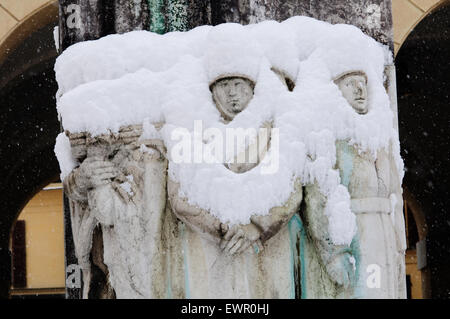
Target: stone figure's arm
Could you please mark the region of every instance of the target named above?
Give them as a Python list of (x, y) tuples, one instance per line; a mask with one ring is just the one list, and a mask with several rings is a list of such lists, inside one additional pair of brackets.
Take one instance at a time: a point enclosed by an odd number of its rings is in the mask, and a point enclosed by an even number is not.
[(179, 184), (168, 178), (168, 194), (172, 210), (179, 219), (188, 225), (194, 230), (217, 243), (219, 243), (222, 237), (221, 222), (215, 217), (205, 210), (189, 204), (186, 198), (179, 197)]
[(73, 200), (69, 197), (69, 203), (71, 220), (71, 224), (75, 249), (75, 253), (78, 259), (78, 263), (83, 269), (87, 269), (89, 265), (90, 239), (92, 232), (96, 222), (92, 219), (92, 214), (90, 214), (88, 206), (84, 202), (80, 202)]
[(113, 192), (109, 191), (112, 187), (111, 182), (118, 174), (117, 170), (112, 163), (106, 161), (99, 157), (88, 157), (76, 168), (67, 176), (63, 183), (65, 192), (70, 199), (85, 206), (90, 206), (87, 211), (99, 217), (106, 214), (100, 214), (100, 211), (112, 211), (113, 197), (111, 196)]
[(269, 212), (269, 214), (264, 216), (251, 216), (251, 223), (257, 226), (261, 232), (260, 237), (261, 242), (264, 243), (276, 234), (282, 228), (287, 224), (295, 213), (299, 211), (300, 205), (302, 201), (303, 196), (302, 189), (302, 184), (298, 179), (294, 184), (294, 189), (286, 203), (282, 206), (273, 207)]
[(85, 270), (89, 267), (90, 263), (89, 259), (92, 243), (92, 235), (94, 230), (97, 223), (93, 215), (88, 211), (86, 211), (81, 218), (79, 225), (75, 229), (74, 225), (72, 226), (74, 237), (75, 250), (79, 265)]
[[(80, 166), (76, 168), (67, 176), (63, 182), (65, 192), (70, 199), (79, 205), (87, 208), (83, 210), (88, 214), (92, 214), (91, 218), (101, 216), (100, 211), (112, 211), (111, 205), (115, 197), (111, 181), (117, 174), (112, 164), (97, 158), (87, 158)], [(82, 227), (86, 227), (86, 222), (84, 221)], [(85, 220), (89, 220), (86, 216)]]
[(320, 258), (322, 264), (333, 281), (338, 284), (347, 287), (353, 281), (354, 271), (354, 266), (351, 260), (351, 251), (349, 246), (345, 245), (335, 245), (331, 240), (328, 228), (329, 223), (328, 218), (325, 214), (325, 207), (327, 202), (327, 198), (321, 191), (317, 183), (305, 187), (305, 213), (304, 217), (307, 230), (313, 241)]
[(406, 290), (405, 271), (405, 251), (407, 247), (406, 243), (405, 222), (403, 212), (403, 197), (401, 183), (396, 161), (393, 155), (393, 148), (391, 143), (389, 152), (384, 150), (380, 151), (380, 155), (376, 162), (377, 169), (379, 172), (384, 165), (380, 163), (380, 157), (384, 159), (385, 165), (385, 180), (388, 180), (386, 187), (391, 203), (391, 213), (392, 223), (395, 233), (395, 246), (397, 251), (395, 263), (396, 263), (397, 275), (396, 281), (397, 287), (397, 298), (405, 299), (407, 294)]
[(405, 223), (403, 211), (403, 193), (398, 170), (394, 157), (391, 153), (389, 157), (390, 161), (390, 182), (391, 196), (395, 194), (395, 207), (393, 207), (394, 219), (394, 225), (396, 232), (397, 243), (397, 247), (399, 252), (404, 253), (407, 247), (406, 240)]
[(296, 212), (298, 212), (302, 199), (302, 187), (301, 183), (298, 179), (294, 185), (294, 189), (286, 203), (282, 206), (273, 207), (266, 216), (251, 216), (251, 223), (246, 225), (235, 225), (230, 228), (226, 225), (222, 225), (222, 232), (224, 235), (220, 247), (227, 253), (232, 255), (241, 253), (252, 245), (256, 245), (259, 251), (264, 248), (264, 243), (279, 232), (289, 221)]
[(83, 203), (87, 205), (87, 186), (83, 182), (84, 179), (81, 176), (80, 167), (75, 167), (71, 172), (63, 181), (63, 185), (64, 191), (69, 198), (73, 201)]
[(88, 164), (93, 160), (85, 160), (87, 151), (86, 144), (86, 133), (80, 133), (72, 134), (66, 131), (71, 143), (71, 150), (73, 157), (80, 161), (82, 164), (72, 170), (68, 176), (63, 181), (64, 191), (69, 200), (72, 229), (76, 256), (79, 264), (83, 270), (83, 277), (87, 286), (90, 276), (90, 255), (93, 231), (97, 222), (90, 210), (88, 199), (88, 194), (89, 182), (86, 176)]
[[(79, 202), (87, 203), (88, 199), (88, 190), (99, 185), (105, 184), (110, 176), (107, 174), (113, 172), (111, 165), (111, 163), (105, 162), (102, 157), (96, 155), (101, 155), (101, 148), (95, 147), (88, 147), (87, 140), (96, 141), (96, 138), (87, 137), (87, 132), (75, 133), (65, 132), (70, 141), (72, 157), (81, 163), (78, 167), (74, 168), (70, 174), (63, 180), (64, 189), (68, 197), (73, 200)], [(87, 156), (89, 149), (91, 156)]]
[(402, 190), (399, 176), (396, 163), (392, 153), (383, 149), (378, 152), (378, 156), (376, 162), (375, 162), (380, 185), (382, 186), (386, 195), (391, 201), (391, 213), (392, 221), (396, 234), (396, 246), (398, 251), (404, 251), (406, 248), (406, 244), (405, 225), (403, 213), (403, 207)]

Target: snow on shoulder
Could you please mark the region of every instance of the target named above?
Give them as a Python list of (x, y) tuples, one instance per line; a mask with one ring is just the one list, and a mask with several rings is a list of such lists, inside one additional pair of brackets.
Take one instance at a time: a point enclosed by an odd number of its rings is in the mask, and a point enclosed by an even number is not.
[[(151, 126), (147, 123), (164, 123), (162, 130), (150, 132), (163, 140), (168, 150), (169, 176), (180, 184), (180, 196), (186, 197), (190, 204), (206, 209), (224, 223), (249, 223), (251, 215), (266, 215), (271, 208), (284, 205), (292, 193), (294, 182), (299, 179), (305, 185), (316, 182), (328, 200), (326, 211), (332, 240), (337, 244), (350, 244), (356, 230), (355, 216), (350, 210), (350, 197), (346, 188), (341, 185), (339, 174), (334, 168), (336, 161), (336, 140), (347, 140), (362, 150), (373, 154), (397, 141), (388, 96), (383, 85), (384, 67), (386, 59), (385, 48), (352, 25), (333, 25), (306, 17), (294, 17), (281, 23), (269, 21), (247, 26), (229, 23), (216, 26), (202, 26), (187, 32), (176, 32), (160, 35), (145, 31), (136, 31), (120, 35), (110, 35), (98, 40), (79, 43), (70, 47), (57, 59), (55, 70), (59, 88), (57, 95), (57, 107), (64, 129), (72, 133), (87, 132), (93, 135), (118, 131), (121, 126), (144, 123), (144, 135)], [(252, 145), (258, 138), (257, 130), (268, 123), (272, 129), (269, 138), (269, 147), (259, 165), (242, 173), (236, 173), (224, 163), (230, 156), (204, 155), (217, 147), (229, 151), (221, 140), (231, 128), (253, 131), (233, 149), (231, 158)], [(249, 103), (231, 119), (224, 119), (212, 96), (212, 87), (218, 80), (233, 77), (244, 79), (253, 92)], [(353, 71), (361, 72), (367, 78), (368, 114), (358, 114), (349, 104), (334, 81), (340, 76)], [(192, 136), (192, 161), (176, 161), (172, 151), (180, 147), (180, 131)], [(57, 151), (64, 177), (75, 165), (68, 157), (70, 144), (60, 136)], [(212, 158), (217, 160), (195, 160), (196, 156), (201, 159)]]

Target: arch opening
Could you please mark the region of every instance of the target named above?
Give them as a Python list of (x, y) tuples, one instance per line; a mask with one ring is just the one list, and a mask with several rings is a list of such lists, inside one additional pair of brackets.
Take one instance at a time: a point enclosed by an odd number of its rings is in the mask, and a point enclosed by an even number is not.
[(450, 219), (447, 212), (450, 202), (448, 183), (450, 179), (448, 160), (450, 156), (449, 139), (448, 139), (450, 119), (448, 110), (450, 89), (450, 67), (448, 60), (450, 53), (450, 2), (447, 1), (435, 9), (420, 22), (409, 35), (396, 56), (396, 61), (400, 139), (406, 171), (403, 183), (422, 209), (425, 216), (427, 228), (427, 234), (424, 246), (426, 251), (425, 262), (430, 271), (431, 298), (448, 298), (450, 291), (450, 275), (448, 271), (448, 265), (450, 261)]
[(46, 185), (59, 180), (59, 168), (53, 151), (55, 138), (59, 131), (55, 102), (55, 96), (57, 85), (54, 76), (53, 67), (56, 56), (53, 38), (53, 27), (58, 24), (58, 17), (54, 14), (54, 10), (46, 11), (45, 6), (43, 11), (47, 16), (46, 24), (38, 29), (33, 29), (37, 22), (33, 18), (37, 13), (32, 15), (28, 20), (22, 22), (19, 29), (15, 30), (9, 37), (13, 37), (16, 32), (32, 30), (0, 63), (0, 160), (3, 164), (0, 168), (0, 192), (3, 205), (0, 217), (0, 281), (0, 297), (8, 298), (11, 284), (11, 254), (10, 247), (11, 232), (19, 214), (30, 199)]
[(13, 229), (11, 238), (12, 270), (12, 281), (11, 298), (65, 297), (64, 238), (63, 209), (62, 185), (58, 183), (51, 183), (38, 192), (26, 205), (20, 213)]

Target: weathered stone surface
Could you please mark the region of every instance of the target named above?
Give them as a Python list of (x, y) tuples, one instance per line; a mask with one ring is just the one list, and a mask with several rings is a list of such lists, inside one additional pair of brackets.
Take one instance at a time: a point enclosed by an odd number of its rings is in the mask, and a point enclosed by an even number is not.
[(291, 0), (275, 0), (271, 1), (257, 0), (227, 0), (223, 1), (213, 2), (211, 6), (211, 23), (214, 25), (226, 22), (234, 22), (244, 24), (248, 24), (270, 19), (281, 21), (296, 15), (303, 15), (308, 16), (335, 24), (340, 23), (352, 24), (360, 28), (368, 35), (385, 44), (392, 45), (392, 25), (391, 4), (391, 0), (366, 0), (362, 1), (356, 0), (345, 1), (339, 0), (305, 0), (301, 1)]
[(358, 27), (367, 34), (382, 43), (392, 46), (392, 25), (391, 0), (352, 0), (348, 1), (332, 0), (326, 1), (312, 0), (310, 10), (312, 17), (335, 24), (342, 23), (352, 24)]
[(74, 1), (70, 0), (61, 0), (59, 9), (60, 15), (60, 21), (59, 25), (60, 35), (60, 48), (62, 50), (75, 43), (82, 41), (97, 39), (100, 37), (114, 32), (113, 2), (107, 1), (80, 0)]
[[(61, 20), (60, 24), (64, 48), (73, 43), (86, 40), (95, 39), (110, 33), (120, 33), (135, 30), (145, 29), (160, 33), (175, 31), (185, 31), (200, 25), (209, 24), (215, 25), (227, 22), (234, 22), (244, 24), (254, 23), (270, 19), (281, 21), (296, 15), (304, 15), (332, 23), (345, 23), (352, 24), (362, 29), (365, 33), (383, 43), (393, 46), (392, 36), (391, 0), (351, 0), (347, 1), (335, 0), (322, 1), (318, 0), (226, 0), (222, 1), (176, 0), (167, 2), (163, 0), (132, 0), (98, 1), (80, 0), (74, 1), (60, 0), (60, 6)], [(70, 5), (79, 5), (81, 9), (81, 26), (77, 28), (68, 28), (66, 21), (71, 13), (66, 10)]]
[(60, 14), (60, 30), (61, 46), (62, 50), (77, 42), (97, 39), (108, 34), (129, 32), (135, 30), (145, 30), (149, 28), (149, 12), (147, 0), (132, 0), (134, 1), (122, 0), (109, 1), (101, 0), (97, 1), (87, 0), (79, 0), (75, 1), (61, 0), (59, 8)]
[(149, 0), (150, 6), (149, 6), (151, 21), (150, 30), (161, 34), (164, 33), (174, 31), (186, 31), (201, 25), (205, 25), (210, 24), (211, 18), (211, 7), (209, 1), (194, 0), (190, 1), (186, 0), (174, 0), (166, 3), (164, 0)]
[(148, 29), (149, 25), (149, 15), (148, 0), (115, 0), (114, 6), (115, 26), (115, 33), (123, 33), (135, 30), (144, 30)]

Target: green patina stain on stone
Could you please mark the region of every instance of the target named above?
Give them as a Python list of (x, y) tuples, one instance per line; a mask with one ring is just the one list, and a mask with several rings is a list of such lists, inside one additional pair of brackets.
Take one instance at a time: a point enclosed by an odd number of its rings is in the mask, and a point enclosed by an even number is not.
[(338, 158), (340, 171), (341, 182), (344, 186), (348, 188), (352, 174), (353, 170), (353, 160), (354, 154), (350, 145), (345, 141), (338, 141), (336, 144), (336, 150), (338, 154)]
[(186, 0), (148, 0), (149, 5), (150, 17), (150, 31), (160, 34), (163, 34), (167, 32), (178, 31), (186, 31), (190, 29), (188, 19), (188, 5)]
[(304, 254), (305, 250), (306, 233), (299, 215), (297, 212), (291, 219), (288, 224), (289, 233), (290, 235), (291, 257), (291, 288), (290, 297), (291, 299), (298, 298), (305, 299), (307, 298), (306, 291), (306, 263)]
[(165, 13), (165, 1), (163, 0), (148, 0), (149, 5), (150, 17), (150, 31), (160, 34), (164, 34), (166, 32)]
[[(338, 155), (339, 167), (340, 172), (341, 182), (347, 189), (350, 183), (350, 179), (353, 173), (353, 161), (356, 155), (356, 151), (354, 147), (349, 144), (348, 141), (337, 141), (336, 144), (336, 151)], [(353, 298), (360, 298), (362, 295), (361, 291), (362, 287), (359, 283), (361, 256), (360, 258), (359, 235), (359, 229), (352, 241), (350, 248), (351, 248), (351, 253), (355, 260), (355, 272), (354, 281), (351, 283), (352, 287), (355, 287), (353, 293)]]
[(354, 279), (351, 285), (354, 289), (352, 298), (361, 298), (363, 295), (361, 290), (362, 286), (358, 284), (358, 283), (360, 279), (360, 270), (361, 260), (360, 247), (359, 243), (360, 241), (359, 236), (359, 232), (358, 232), (353, 239), (350, 247), (351, 249), (351, 253), (355, 260), (355, 274)]

